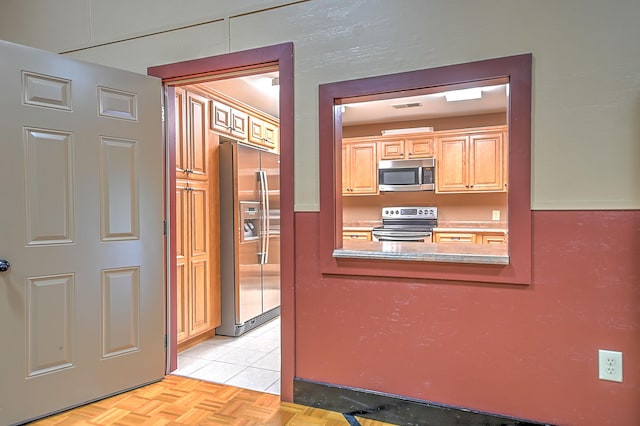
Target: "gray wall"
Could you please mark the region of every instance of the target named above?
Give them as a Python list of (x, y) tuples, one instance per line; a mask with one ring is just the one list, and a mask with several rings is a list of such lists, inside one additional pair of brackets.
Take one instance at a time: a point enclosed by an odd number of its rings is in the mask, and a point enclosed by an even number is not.
[(296, 166), (295, 207), (298, 212), (319, 210), (318, 165), (318, 84), (530, 52), (534, 56), (532, 207), (538, 209), (636, 209), (640, 207), (640, 29), (640, 3), (636, 0), (536, 0), (397, 0), (313, 0), (296, 2), (260, 0), (238, 2), (202, 0), (183, 2), (163, 0), (59, 0), (55, 1), (5, 0), (0, 4), (0, 38), (119, 68), (145, 73), (148, 66), (180, 61), (291, 41), (295, 44), (295, 122)]

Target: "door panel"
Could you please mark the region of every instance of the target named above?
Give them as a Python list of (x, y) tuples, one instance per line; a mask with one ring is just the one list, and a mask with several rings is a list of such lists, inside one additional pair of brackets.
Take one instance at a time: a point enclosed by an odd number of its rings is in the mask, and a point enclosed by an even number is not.
[(209, 101), (205, 98), (192, 93), (188, 93), (187, 100), (187, 104), (189, 109), (188, 130), (188, 143), (190, 152), (189, 155), (189, 174), (187, 175), (189, 179), (199, 179), (203, 180), (208, 178), (209, 151), (208, 146), (208, 133), (209, 123), (208, 119), (209, 115), (208, 109)]
[(0, 107), (0, 181), (3, 187), (0, 205), (0, 258), (10, 260), (10, 270), (0, 273), (0, 340), (3, 344), (0, 368), (0, 424), (9, 424), (30, 419), (159, 379), (164, 375), (164, 348), (163, 207), (162, 194), (161, 83), (158, 79), (76, 61), (58, 55), (0, 41)]

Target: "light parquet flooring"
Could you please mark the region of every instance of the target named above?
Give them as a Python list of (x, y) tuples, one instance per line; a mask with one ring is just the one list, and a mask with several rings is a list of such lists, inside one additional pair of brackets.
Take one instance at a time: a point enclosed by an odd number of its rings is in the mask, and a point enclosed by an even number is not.
[[(39, 426), (100, 425), (129, 426), (150, 425), (180, 426), (185, 425), (225, 425), (242, 426), (265, 425), (310, 426), (342, 426), (350, 424), (342, 414), (329, 411), (280, 401), (280, 396), (182, 377), (169, 375), (159, 382), (30, 423)], [(383, 426), (389, 424), (372, 420), (357, 418), (362, 426)]]

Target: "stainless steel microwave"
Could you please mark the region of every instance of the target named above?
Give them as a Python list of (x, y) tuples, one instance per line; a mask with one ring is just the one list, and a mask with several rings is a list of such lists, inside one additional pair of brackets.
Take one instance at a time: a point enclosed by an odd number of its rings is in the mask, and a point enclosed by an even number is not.
[(378, 169), (378, 189), (382, 192), (407, 191), (431, 191), (435, 190), (435, 158), (425, 158), (423, 159), (395, 160), (384, 160), (379, 162)]

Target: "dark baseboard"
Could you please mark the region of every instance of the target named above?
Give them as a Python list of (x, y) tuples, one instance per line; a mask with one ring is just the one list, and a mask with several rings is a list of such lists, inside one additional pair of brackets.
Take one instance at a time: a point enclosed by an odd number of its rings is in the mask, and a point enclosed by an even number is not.
[(345, 414), (347, 419), (354, 416), (381, 421), (397, 425), (418, 426), (460, 426), (464, 425), (481, 426), (538, 426), (547, 424), (456, 407), (405, 398), (400, 396), (306, 380), (295, 378), (294, 383), (294, 402), (303, 405), (325, 409)]

